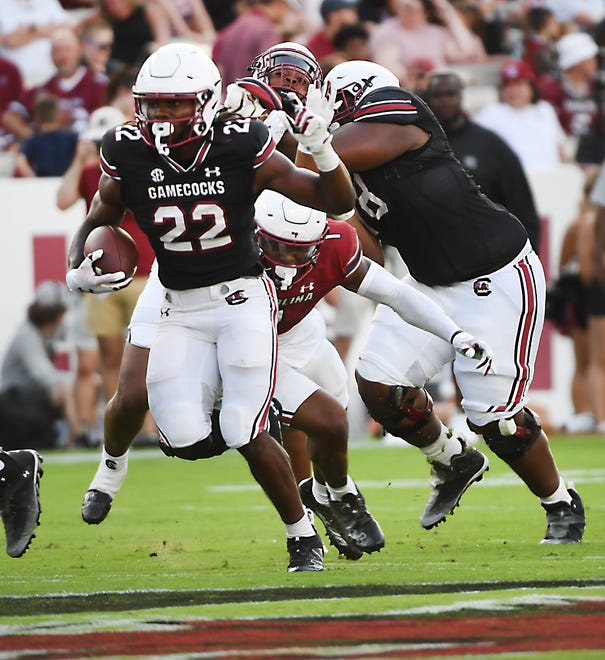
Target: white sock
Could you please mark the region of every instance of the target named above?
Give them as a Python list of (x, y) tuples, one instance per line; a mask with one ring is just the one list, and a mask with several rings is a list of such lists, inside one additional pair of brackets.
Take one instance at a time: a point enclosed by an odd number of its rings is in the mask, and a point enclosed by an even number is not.
[(126, 476), (128, 467), (128, 450), (121, 456), (117, 457), (111, 456), (103, 447), (101, 460), (96, 473), (89, 487), (89, 490), (96, 490), (109, 494), (113, 499), (121, 487)]
[(326, 485), (319, 483), (313, 476), (312, 483), (312, 493), (317, 502), (325, 506), (329, 506), (329, 498), (328, 489)]
[(343, 496), (349, 493), (357, 494), (357, 489), (354, 482), (351, 477), (347, 474), (347, 481), (345, 485), (337, 488), (333, 488), (327, 484), (327, 489), (329, 493), (332, 500), (342, 500)]
[(309, 519), (305, 513), (298, 522), (291, 524), (285, 524), (287, 538), (306, 537), (314, 536), (316, 533)]
[(461, 453), (462, 447), (460, 440), (452, 435), (448, 428), (442, 425), (441, 432), (437, 440), (427, 446), (418, 448), (427, 456), (427, 460), (430, 462), (436, 461), (445, 465), (450, 465), (452, 457)]
[(570, 504), (572, 500), (570, 495), (568, 491), (562, 478), (560, 477), (559, 485), (557, 489), (549, 496), (545, 498), (540, 498), (540, 502), (544, 504), (551, 504), (559, 502), (564, 501), (568, 504)]

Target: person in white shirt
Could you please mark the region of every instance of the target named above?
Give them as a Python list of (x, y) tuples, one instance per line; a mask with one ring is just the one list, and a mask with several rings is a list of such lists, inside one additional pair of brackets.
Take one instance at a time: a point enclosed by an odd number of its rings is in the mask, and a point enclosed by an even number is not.
[(566, 137), (552, 105), (546, 101), (539, 99), (533, 71), (524, 61), (511, 60), (503, 63), (500, 76), (501, 82), (500, 101), (485, 107), (476, 114), (475, 121), (480, 125), (497, 133), (511, 148), (517, 155), (525, 169), (555, 167), (565, 159)]
[(0, 15), (0, 52), (18, 67), (27, 88), (43, 83), (56, 72), (50, 56), (51, 47), (50, 37), (57, 28), (69, 25), (68, 15), (58, 0), (3, 0)]

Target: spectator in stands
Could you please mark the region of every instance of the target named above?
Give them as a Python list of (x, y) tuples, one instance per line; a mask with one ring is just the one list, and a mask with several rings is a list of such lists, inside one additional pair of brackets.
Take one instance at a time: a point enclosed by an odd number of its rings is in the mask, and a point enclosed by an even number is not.
[(479, 5), (472, 0), (451, 0), (454, 7), (461, 17), (471, 34), (474, 45), (473, 51), (467, 57), (467, 61), (474, 63), (486, 62), (488, 58), (484, 44), (485, 32), (485, 22), (482, 11)]
[(555, 75), (558, 65), (558, 58), (556, 48), (556, 41), (560, 37), (561, 27), (553, 11), (547, 7), (538, 5), (529, 7), (523, 17), (524, 38), (523, 45), (523, 59), (532, 69), (536, 76), (544, 74)]
[(359, 16), (357, 10), (357, 0), (322, 0), (320, 7), (320, 12), (322, 20), (322, 27), (309, 37), (307, 46), (315, 56), (323, 67), (322, 60), (327, 56), (335, 54), (337, 50), (334, 40), (335, 35), (345, 26), (359, 23)]
[(34, 2), (24, 2), (20, 0), (3, 0), (0, 15), (0, 45), (2, 54), (16, 65), (19, 69), (26, 87), (30, 87), (41, 84), (53, 74), (54, 70), (51, 60), (51, 37), (57, 29), (68, 25), (68, 15), (57, 0), (38, 0)]
[(248, 76), (248, 67), (258, 54), (283, 40), (280, 28), (290, 10), (288, 0), (248, 0), (246, 8), (233, 22), (218, 32), (212, 51), (212, 58), (219, 68), (223, 82), (223, 89), (237, 78)]
[(370, 60), (369, 47), (369, 31), (363, 24), (359, 23), (349, 25), (344, 26), (333, 36), (333, 41), (336, 51), (332, 54), (321, 59), (321, 66), (324, 76), (334, 66), (342, 62), (353, 60)]
[(85, 24), (81, 36), (83, 62), (89, 69), (98, 74), (106, 75), (109, 60), (113, 45), (114, 37), (111, 25), (103, 19), (98, 18)]
[(510, 60), (503, 63), (501, 70), (500, 101), (486, 106), (477, 113), (475, 120), (478, 124), (498, 134), (511, 148), (517, 155), (525, 169), (536, 167), (554, 167), (565, 159), (566, 137), (553, 107), (547, 102), (540, 99), (533, 71), (524, 61)]
[(598, 109), (594, 124), (588, 131), (579, 137), (576, 151), (575, 160), (582, 168), (588, 171), (599, 169), (605, 158), (605, 92), (600, 92), (597, 96), (596, 101)]
[(538, 254), (540, 242), (540, 222), (531, 189), (519, 158), (503, 139), (491, 130), (481, 127), (470, 119), (462, 106), (464, 83), (460, 76), (453, 72), (435, 72), (430, 77), (424, 97), (444, 129), (455, 155), (479, 186), (484, 194), (493, 201), (504, 206), (520, 219), (526, 229), (534, 251)]
[[(96, 335), (89, 329), (87, 308), (98, 301), (77, 292), (69, 292), (70, 312), (67, 327), (67, 337), (70, 344), (75, 349), (77, 362), (75, 380), (76, 406), (81, 428), (80, 444), (89, 445), (95, 444), (92, 437), (93, 431), (97, 426), (98, 396), (101, 383), (100, 370), (100, 354)], [(92, 114), (88, 129), (78, 143), (75, 155), (57, 190), (57, 205), (59, 209), (65, 210), (71, 207), (81, 198), (84, 202), (87, 211), (98, 186), (100, 172), (99, 161), (99, 150), (100, 140), (105, 130), (123, 122), (124, 118), (118, 109), (107, 106), (98, 109)]]
[(592, 276), (592, 254), (595, 208), (589, 199), (591, 187), (595, 179), (595, 172), (586, 181), (583, 198), (577, 215), (566, 229), (562, 243), (557, 277), (549, 287), (547, 293), (547, 318), (552, 321), (560, 334), (570, 338), (573, 345), (574, 359), (574, 370), (571, 382), (571, 398), (573, 413), (561, 426), (566, 433), (583, 433), (592, 432), (595, 427), (595, 417), (593, 413), (593, 354), (591, 350), (588, 327), (588, 301)]
[(558, 21), (568, 29), (580, 29), (589, 31), (597, 23), (604, 18), (605, 12), (605, 6), (601, 0), (545, 0), (545, 5), (553, 11)]
[(18, 145), (14, 135), (5, 126), (3, 122), (3, 116), (11, 101), (21, 96), (23, 92), (23, 83), (21, 73), (15, 64), (8, 59), (0, 55), (0, 176), (12, 176), (14, 170), (15, 156)]
[(0, 401), (0, 444), (6, 449), (29, 447), (38, 449), (56, 446), (58, 435), (55, 422), (63, 417), (68, 425), (67, 446), (72, 445), (79, 433), (71, 374), (56, 367), (53, 361), (57, 338), (60, 334), (67, 309), (66, 288), (59, 282), (45, 281), (36, 289), (34, 298), (27, 311), (27, 317), (18, 329), (5, 354), (1, 368)]
[(57, 97), (47, 94), (37, 96), (33, 112), (35, 133), (24, 141), (16, 158), (15, 167), (15, 174), (20, 177), (55, 177), (62, 176), (69, 166), (75, 152), (78, 136), (74, 131), (63, 126), (60, 107)]
[(381, 23), (384, 20), (392, 15), (392, 13), (389, 8), (390, 0), (358, 0), (358, 12), (361, 21), (370, 26)]
[[(81, 296), (80, 300), (87, 310), (84, 315), (87, 328), (78, 328), (78, 335), (85, 336), (87, 330), (95, 337), (100, 353), (99, 366), (105, 400), (109, 400), (115, 392), (126, 332), (135, 305), (149, 274), (154, 257), (153, 252), (147, 238), (139, 228), (131, 213), (127, 211), (120, 225), (135, 239), (139, 252), (139, 260), (136, 274), (131, 284), (109, 296)], [(101, 174), (99, 148), (104, 133), (115, 125), (122, 123), (124, 117), (115, 107), (107, 106), (99, 109), (92, 115), (89, 129), (80, 142), (74, 160), (65, 175), (58, 191), (57, 204), (61, 209), (68, 209), (80, 199), (84, 200), (88, 209), (97, 190)], [(148, 418), (143, 432), (146, 436), (153, 434), (155, 430), (152, 419)], [(90, 367), (92, 356), (84, 356), (88, 364), (86, 377), (91, 378)]]
[(122, 65), (115, 70), (110, 77), (107, 89), (107, 98), (108, 104), (118, 109), (124, 116), (128, 120), (134, 120), (134, 101), (132, 91), (132, 87), (136, 79), (138, 69), (126, 65)]
[(50, 94), (59, 99), (63, 117), (64, 127), (72, 129), (81, 134), (87, 128), (89, 115), (96, 109), (105, 104), (107, 80), (105, 76), (96, 73), (81, 63), (82, 47), (73, 30), (64, 28), (53, 33), (51, 55), (56, 73), (45, 83), (26, 92), (20, 100), (14, 101), (4, 115), (5, 125), (18, 139), (22, 140), (32, 135), (34, 129), (31, 123), (33, 108), (37, 97), (42, 94)]
[(594, 411), (597, 433), (605, 434), (605, 167), (601, 167), (599, 174), (592, 189), (590, 199), (596, 207), (594, 230), (593, 236), (594, 240), (592, 252), (592, 271), (590, 279), (591, 284), (587, 308), (589, 319), (590, 350), (594, 360), (595, 368), (592, 386), (594, 393)]
[(434, 67), (440, 67), (450, 63), (472, 62), (475, 55), (476, 44), (472, 33), (465, 24), (460, 14), (448, 0), (390, 0), (390, 6), (394, 15), (376, 26), (372, 32), (370, 40), (370, 53), (373, 60), (389, 69), (401, 80), (406, 80), (406, 70), (419, 56), (432, 61)]
[(108, 67), (109, 75), (122, 64), (138, 67), (145, 58), (156, 48), (170, 40), (171, 35), (170, 24), (168, 17), (161, 6), (153, 0), (144, 2), (140, 0), (99, 0), (99, 12), (87, 20), (95, 20), (100, 16), (110, 25), (113, 31), (114, 39)]
[(591, 36), (585, 33), (576, 32), (564, 35), (557, 43), (559, 73), (557, 77), (544, 76), (539, 79), (539, 87), (542, 98), (552, 104), (566, 133), (577, 138), (588, 131), (595, 122), (597, 111), (595, 98), (598, 66), (597, 62), (598, 46)]
[(188, 41), (196, 42), (210, 46), (216, 37), (216, 32), (212, 21), (203, 0), (180, 0), (176, 2), (172, 0), (157, 0), (168, 17), (170, 22), (172, 37)]

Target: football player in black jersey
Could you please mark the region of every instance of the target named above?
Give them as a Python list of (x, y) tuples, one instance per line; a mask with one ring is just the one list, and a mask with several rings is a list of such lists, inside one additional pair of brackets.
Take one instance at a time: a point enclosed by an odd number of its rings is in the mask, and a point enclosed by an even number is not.
[[(300, 105), (290, 128), (296, 139), (312, 151), (319, 175), (295, 167), (287, 158), (275, 151), (275, 144), (263, 122), (231, 116), (220, 109), (221, 81), (217, 68), (197, 45), (173, 43), (159, 49), (143, 63), (135, 84), (136, 125), (121, 125), (105, 134), (101, 149), (103, 174), (92, 207), (71, 243), (67, 281), (71, 289), (95, 292), (123, 287), (123, 273), (96, 275), (93, 265), (97, 253), (82, 259), (84, 241), (94, 226), (119, 224), (125, 208), (130, 208), (156, 253), (164, 296), (158, 333), (150, 351), (147, 380), (150, 408), (161, 434), (161, 447), (167, 455), (192, 460), (208, 456), (211, 439), (210, 414), (222, 390), (220, 427), (226, 445), (239, 450), (285, 524), (290, 556), (289, 571), (323, 570), (323, 545), (304, 512), (287, 454), (266, 431), (275, 375), (277, 305), (274, 285), (262, 271), (254, 241), (254, 200), (261, 190), (269, 187), (309, 206), (339, 214), (353, 207), (354, 194), (349, 175), (331, 146), (324, 119)], [(246, 342), (241, 341), (241, 329), (246, 328)]]
[(573, 543), (581, 541), (585, 524), (583, 504), (577, 492), (563, 483), (538, 417), (526, 405), (544, 318), (545, 286), (543, 269), (521, 222), (512, 214), (483, 195), (454, 156), (444, 132), (429, 108), (418, 96), (400, 87), (393, 73), (371, 62), (353, 61), (337, 65), (327, 74), (324, 85), (327, 94), (336, 92), (332, 130), (334, 147), (353, 176), (357, 194), (356, 212), (349, 221), (370, 230), (376, 239), (367, 250), (379, 251), (381, 242), (396, 247), (409, 270), (408, 282), (437, 302), (463, 329), (489, 343), (495, 355), (491, 371), (482, 376), (470, 359), (456, 354), (447, 343), (410, 326), (385, 306), (379, 306), (356, 370), (359, 391), (370, 412), (391, 433), (420, 448), (431, 464), (432, 492), (420, 520), (427, 530), (441, 523), (458, 504), (465, 490), (488, 470), (488, 457), (453, 436), (435, 415), (431, 399), (423, 385), (445, 364), (452, 361), (469, 427), (484, 438), (491, 450), (514, 470), (539, 499), (547, 514), (547, 531), (542, 543)]
[[(129, 325), (120, 368), (117, 390), (106, 406), (104, 418), (104, 443), (100, 463), (82, 502), (82, 519), (89, 524), (100, 524), (107, 517), (115, 497), (122, 485), (127, 474), (129, 449), (141, 427), (148, 408), (145, 380), (150, 346), (156, 333), (163, 291), (157, 275), (157, 261), (138, 300)], [(243, 79), (227, 87), (225, 107), (242, 117), (250, 119), (262, 118), (282, 153), (293, 153), (290, 146), (282, 147), (288, 138), (296, 145), (296, 140), (287, 133), (288, 122), (283, 112), (276, 110), (282, 103), (280, 94), (295, 92), (299, 98), (304, 99), (308, 86), (320, 81), (321, 73), (319, 66), (307, 49), (299, 45), (285, 42), (271, 47), (257, 58), (251, 67), (252, 77)], [(275, 426), (279, 427), (279, 419), (270, 413)], [(275, 84), (277, 92), (268, 83)], [(214, 425), (215, 435), (219, 432)], [(217, 420), (213, 414), (213, 423)]]

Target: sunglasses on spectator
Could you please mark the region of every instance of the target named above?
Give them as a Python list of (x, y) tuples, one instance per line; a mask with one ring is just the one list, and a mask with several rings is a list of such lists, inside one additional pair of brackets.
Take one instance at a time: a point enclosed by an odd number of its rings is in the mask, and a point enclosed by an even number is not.
[(87, 43), (92, 46), (101, 50), (110, 51), (112, 50), (113, 44), (112, 42), (99, 42), (92, 40), (88, 40)]

